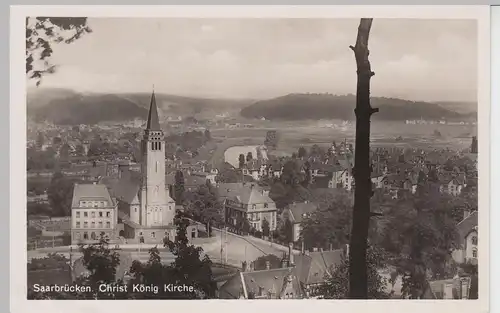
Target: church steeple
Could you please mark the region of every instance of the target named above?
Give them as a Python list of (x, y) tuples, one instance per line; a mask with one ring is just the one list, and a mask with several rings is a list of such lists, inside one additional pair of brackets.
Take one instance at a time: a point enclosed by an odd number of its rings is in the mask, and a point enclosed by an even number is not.
[(161, 130), (159, 122), (158, 112), (156, 102), (154, 90), (153, 90), (152, 94), (151, 99), (148, 117), (146, 130), (153, 131), (159, 131)]

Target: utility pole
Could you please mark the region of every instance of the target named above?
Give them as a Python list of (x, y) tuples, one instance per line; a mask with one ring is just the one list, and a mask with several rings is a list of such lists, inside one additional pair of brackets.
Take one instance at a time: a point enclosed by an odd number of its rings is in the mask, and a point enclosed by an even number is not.
[(367, 241), (370, 215), (370, 199), (373, 193), (371, 185), (370, 144), (370, 119), (372, 114), (378, 112), (378, 109), (370, 107), (370, 79), (375, 74), (371, 70), (371, 66), (368, 57), (369, 55), (368, 44), (369, 35), (373, 18), (362, 18), (359, 24), (357, 38), (355, 46), (350, 46), (355, 55), (357, 67), (357, 82), (356, 105), (355, 111), (356, 119), (355, 166), (353, 175), (355, 182), (355, 193), (353, 213), (353, 219), (350, 239), (349, 258), (349, 298), (354, 299), (368, 299), (366, 255), (367, 253)]

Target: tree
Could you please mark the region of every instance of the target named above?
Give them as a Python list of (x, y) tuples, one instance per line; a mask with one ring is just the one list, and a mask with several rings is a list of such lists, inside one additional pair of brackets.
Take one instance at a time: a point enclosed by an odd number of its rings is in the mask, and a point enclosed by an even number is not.
[(181, 171), (177, 171), (175, 175), (174, 197), (174, 198), (177, 205), (181, 205), (184, 201), (185, 184), (183, 172)]
[(69, 44), (80, 38), (83, 34), (92, 32), (87, 23), (87, 17), (35, 17), (33, 18), (26, 18), (26, 73), (28, 78), (36, 80), (36, 86), (39, 86), (43, 75), (54, 73), (57, 67), (48, 61), (53, 53), (52, 44), (64, 43)]
[(230, 164), (226, 162), (222, 167), (217, 175), (215, 179), (217, 183), (234, 183), (241, 182), (241, 174), (234, 168)]
[(245, 158), (244, 154), (240, 154), (239, 157), (239, 169), (242, 169), (244, 167), (245, 163)]
[(64, 159), (68, 159), (70, 155), (71, 147), (70, 148), (69, 144), (65, 143), (65, 145), (64, 143), (60, 149), (60, 158)]
[(253, 157), (253, 156), (252, 152), (248, 152), (246, 157), (246, 161), (248, 162), (252, 161)]
[(309, 216), (303, 219), (301, 235), (306, 249), (317, 248), (329, 248), (330, 244), (334, 247), (340, 247), (349, 243), (350, 231), (350, 226), (352, 215), (352, 200), (349, 194), (345, 191), (341, 191), (335, 190), (335, 193), (318, 193), (314, 195), (314, 202), (318, 204), (318, 209)]
[[(389, 298), (389, 294), (386, 289), (387, 283), (387, 279), (383, 277), (379, 274), (379, 269), (384, 268), (386, 264), (383, 250), (377, 249), (374, 247), (370, 247), (367, 251), (367, 299), (385, 299)], [(340, 265), (330, 269), (331, 275), (326, 275), (326, 283), (320, 287), (319, 292), (323, 299), (345, 299), (349, 298), (349, 262), (347, 258), (344, 258)]]
[(52, 216), (70, 216), (71, 208), (71, 204), (73, 193), (74, 183), (68, 179), (60, 172), (56, 172), (53, 176), (47, 192), (50, 205), (52, 209)]
[(451, 260), (450, 252), (457, 247), (456, 222), (447, 202), (443, 200), (439, 191), (430, 183), (418, 185), (416, 194), (412, 198), (402, 201), (396, 206), (391, 206), (385, 214), (388, 218), (386, 229), (383, 235), (383, 246), (387, 252), (391, 254), (391, 258), (403, 280), (403, 296), (414, 299), (422, 298), (426, 290), (429, 278), (443, 279), (448, 277), (446, 264)]
[(210, 141), (212, 139), (210, 131), (207, 129), (206, 129), (204, 133), (205, 139), (206, 141)]
[(189, 194), (187, 198), (188, 204), (187, 208), (189, 213), (193, 216), (194, 219), (205, 224), (207, 229), (208, 235), (212, 236), (212, 225), (222, 225), (224, 217), (222, 204), (220, 202), (216, 190), (213, 186), (204, 184), (206, 185), (200, 185), (196, 191)]
[(476, 154), (478, 153), (478, 143), (477, 136), (473, 136), (472, 138), (471, 149), (470, 148), (471, 153)]
[(178, 285), (182, 285), (193, 286), (196, 291), (195, 293), (188, 292), (179, 294), (180, 297), (187, 299), (214, 298), (217, 287), (216, 283), (213, 279), (211, 267), (212, 263), (208, 255), (201, 257), (204, 249), (189, 244), (187, 237), (187, 228), (189, 224), (189, 220), (184, 217), (182, 212), (177, 212), (174, 222), (177, 230), (175, 241), (165, 240), (164, 245), (177, 257), (171, 266), (170, 277)]
[(366, 299), (368, 295), (367, 265), (366, 258), (368, 231), (370, 218), (370, 198), (372, 194), (371, 185), (370, 146), (370, 119), (372, 114), (379, 111), (371, 107), (370, 102), (370, 79), (375, 74), (371, 71), (371, 67), (368, 57), (369, 53), (368, 46), (368, 40), (372, 22), (371, 18), (362, 18), (359, 25), (356, 46), (349, 46), (354, 52), (357, 65), (357, 83), (356, 104), (355, 113), (356, 117), (355, 166), (354, 176), (355, 184), (355, 194), (351, 235), (350, 239), (349, 272), (349, 298), (356, 299)]
[(89, 275), (79, 282), (92, 287), (92, 288), (96, 294), (93, 295), (104, 298), (113, 297), (113, 295), (99, 292), (97, 292), (100, 284), (116, 284), (116, 276), (117, 268), (120, 263), (120, 257), (117, 251), (109, 249), (109, 240), (105, 238), (101, 235), (99, 242), (96, 244), (80, 245), (80, 250), (83, 255), (83, 266), (89, 271)]
[(316, 144), (314, 144), (310, 149), (310, 156), (317, 157), (322, 157), (324, 154), (324, 152), (322, 148)]
[(75, 147), (75, 154), (79, 156), (83, 156), (85, 152), (83, 145), (80, 145), (80, 144)]
[(307, 152), (305, 148), (301, 146), (298, 151), (298, 157), (302, 159), (306, 157), (307, 156)]
[(266, 268), (266, 263), (269, 262), (270, 268), (271, 269), (281, 268), (281, 259), (277, 256), (273, 254), (267, 254), (269, 255), (262, 256), (258, 258), (253, 262), (254, 264), (254, 270), (258, 271), (259, 270), (265, 270)]
[(270, 233), (270, 226), (268, 220), (264, 218), (262, 222), (262, 235), (265, 237), (269, 237)]

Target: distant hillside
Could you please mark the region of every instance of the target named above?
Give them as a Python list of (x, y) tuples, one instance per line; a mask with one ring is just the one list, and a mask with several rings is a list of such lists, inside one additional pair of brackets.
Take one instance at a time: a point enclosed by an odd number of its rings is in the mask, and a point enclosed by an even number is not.
[[(146, 118), (151, 96), (151, 93), (96, 94), (86, 94), (64, 89), (34, 89), (28, 91), (27, 109), (28, 115), (38, 119), (47, 120), (59, 124), (93, 124), (104, 121), (116, 121), (129, 120), (135, 118)], [(249, 105), (254, 101), (247, 100), (213, 99), (194, 98), (161, 94), (156, 93), (156, 98), (159, 109), (160, 118), (164, 116), (195, 116), (199, 118), (206, 118), (226, 112), (238, 114), (242, 107)]]
[[(288, 95), (268, 100), (258, 101), (251, 105), (241, 110), (241, 116), (249, 118), (259, 118), (263, 117), (270, 120), (300, 120), (311, 119), (315, 120), (326, 119), (332, 119), (355, 120), (354, 110), (356, 99), (354, 95), (338, 96), (327, 94), (290, 94)], [(434, 103), (408, 101), (399, 99), (374, 97), (371, 100), (372, 106), (380, 109), (379, 113), (373, 115), (373, 120), (399, 120), (414, 119), (469, 118), (469, 117), (440, 106)]]
[(47, 120), (57, 124), (65, 125), (86, 124), (96, 124), (103, 121), (120, 121), (129, 120), (138, 117), (146, 118), (147, 114), (147, 109), (138, 106), (132, 102), (115, 95), (84, 95), (76, 94), (66, 98), (55, 99), (43, 106), (33, 108), (28, 106), (28, 114), (39, 120)]
[(466, 114), (477, 114), (478, 108), (478, 103), (476, 102), (467, 102), (444, 101), (440, 102), (435, 103), (446, 109), (448, 109), (459, 113)]

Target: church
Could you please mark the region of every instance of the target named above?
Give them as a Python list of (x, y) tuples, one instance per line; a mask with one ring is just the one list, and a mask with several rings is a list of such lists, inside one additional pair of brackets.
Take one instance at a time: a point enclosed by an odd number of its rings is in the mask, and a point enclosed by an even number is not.
[[(88, 184), (76, 184), (73, 193), (71, 234), (73, 243), (92, 242), (99, 239), (99, 234), (104, 233), (112, 242), (143, 243), (162, 243), (165, 237), (174, 240), (176, 233), (174, 222), (176, 211), (175, 201), (171, 197), (166, 183), (165, 152), (165, 137), (160, 125), (155, 95), (153, 91), (151, 98), (146, 127), (141, 142), (141, 153), (140, 164), (133, 164), (110, 165), (106, 167), (106, 174), (98, 183)], [(186, 236), (190, 239), (198, 237), (198, 227), (193, 221), (188, 227)]]
[[(149, 112), (146, 126), (141, 143), (141, 150), (140, 171), (135, 171), (127, 164), (119, 166), (117, 179), (112, 183), (107, 184), (110, 191), (117, 204), (118, 224), (117, 230), (120, 237), (130, 242), (161, 243), (165, 237), (174, 240), (176, 232), (176, 228), (174, 224), (175, 210), (175, 202), (171, 197), (166, 182), (165, 159), (165, 143), (164, 134), (160, 126), (155, 95), (153, 91), (151, 98)], [(188, 227), (188, 238), (197, 237), (197, 228)]]

